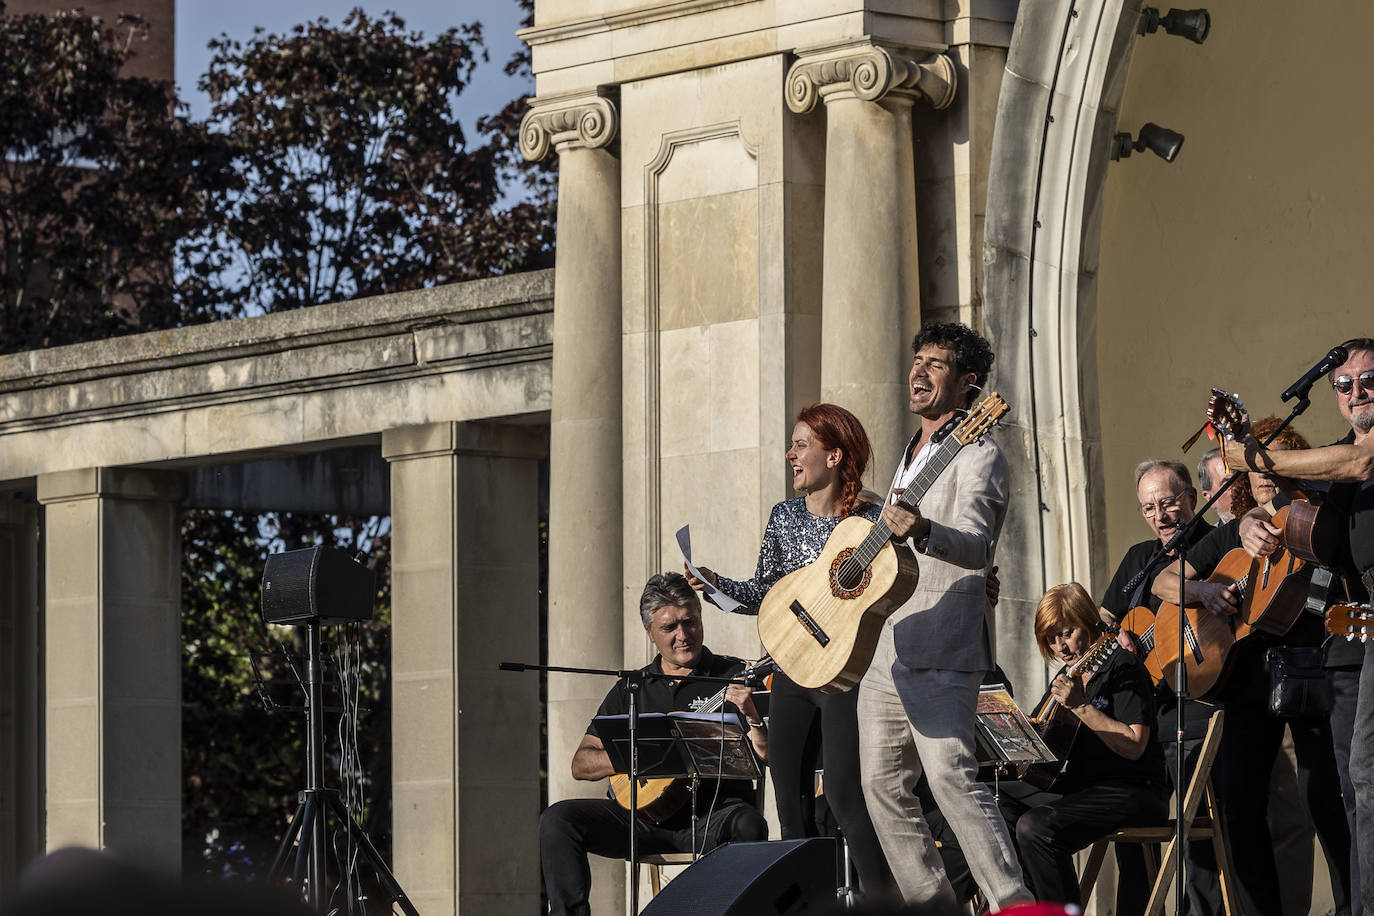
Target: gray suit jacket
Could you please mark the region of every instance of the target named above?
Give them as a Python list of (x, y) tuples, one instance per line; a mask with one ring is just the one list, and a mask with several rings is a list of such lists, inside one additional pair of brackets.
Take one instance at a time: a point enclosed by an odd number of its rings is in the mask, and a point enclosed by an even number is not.
[(972, 671), (989, 671), (994, 664), (992, 609), (986, 598), (985, 571), (991, 565), (1007, 508), (1008, 473), (1005, 458), (990, 437), (964, 447), (937, 479), (920, 503), (921, 513), (932, 522), (925, 553), (918, 554), (919, 580), (913, 596), (889, 618), (898, 659), (908, 667)]

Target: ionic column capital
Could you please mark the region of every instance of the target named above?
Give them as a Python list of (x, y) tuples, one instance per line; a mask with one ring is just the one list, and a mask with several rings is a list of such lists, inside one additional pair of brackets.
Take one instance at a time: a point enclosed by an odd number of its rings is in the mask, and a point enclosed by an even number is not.
[(803, 53), (790, 69), (786, 81), (787, 106), (795, 113), (802, 114), (814, 109), (818, 99), (855, 97), (867, 101), (877, 101), (890, 94), (924, 99), (935, 109), (944, 109), (952, 102), (957, 86), (957, 74), (951, 59), (944, 53), (926, 54), (898, 46), (885, 46), (865, 39), (865, 41)]
[(552, 148), (562, 151), (571, 148), (595, 149), (609, 146), (618, 132), (618, 114), (614, 101), (596, 92), (567, 96), (528, 99), (530, 108), (521, 122), (519, 142), (521, 153), (532, 162), (542, 160)]

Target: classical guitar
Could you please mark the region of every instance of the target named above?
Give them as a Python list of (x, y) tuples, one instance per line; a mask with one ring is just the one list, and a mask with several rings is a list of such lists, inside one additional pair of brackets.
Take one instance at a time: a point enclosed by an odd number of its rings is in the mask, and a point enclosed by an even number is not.
[[(649, 823), (658, 824), (675, 814), (691, 797), (690, 779), (669, 777), (648, 778), (640, 777), (636, 797), (638, 816)], [(630, 810), (631, 780), (627, 774), (616, 773), (609, 777), (611, 796), (626, 810)], [(747, 682), (762, 680), (764, 676), (778, 670), (776, 663), (766, 655), (742, 671), (738, 678)], [(703, 702), (696, 712), (705, 713), (717, 712), (724, 708), (728, 686)]]
[(1326, 613), (1326, 630), (1333, 635), (1363, 642), (1374, 637), (1374, 605), (1361, 604), (1333, 605)]
[[(1296, 575), (1307, 562), (1281, 542), (1280, 547), (1267, 557), (1256, 559), (1239, 547), (1226, 554), (1206, 581), (1234, 586), (1238, 600), (1238, 613), (1228, 618), (1219, 617), (1201, 607), (1184, 607), (1184, 657), (1188, 697), (1211, 703), (1218, 702), (1234, 666), (1234, 647), (1256, 632), (1282, 636), (1291, 629), (1306, 600), (1307, 579)], [(1166, 680), (1176, 690), (1180, 616), (1178, 606), (1165, 601), (1156, 615), (1154, 626), (1155, 653)], [(1207, 408), (1208, 424), (1219, 433), (1234, 440), (1249, 424), (1242, 401), (1234, 395), (1213, 387)], [(1296, 509), (1299, 519), (1293, 523), (1295, 532), (1303, 529), (1310, 540), (1315, 514), (1308, 512), (1305, 499), (1276, 513), (1270, 523), (1285, 530), (1291, 515)]]
[(1131, 609), (1121, 620), (1119, 628), (1134, 635), (1141, 654), (1141, 659), (1155, 683), (1165, 678), (1155, 648), (1155, 614), (1149, 607), (1144, 605)]
[[(1051, 789), (1067, 768), (1069, 756), (1082, 722), (1076, 715), (1057, 701), (1052, 692), (1048, 691), (1029, 720), (1058, 759), (1056, 763), (1039, 763), (1031, 765), (1022, 779), (1030, 785), (1043, 790)], [(1112, 625), (1083, 656), (1062, 670), (1059, 674), (1070, 677), (1091, 678), (1120, 647), (1116, 637), (1120, 628)]]
[[(852, 516), (836, 525), (818, 559), (780, 579), (762, 600), (758, 620), (760, 639), (772, 658), (798, 685), (834, 693), (844, 692), (857, 684), (869, 666), (884, 621), (913, 594), (919, 578), (915, 554), (905, 543), (895, 543), (886, 524)], [(931, 437), (936, 446), (924, 468), (897, 501), (908, 509), (917, 505), (962, 447), (980, 439), (1010, 408), (995, 391), (963, 418), (955, 416)]]

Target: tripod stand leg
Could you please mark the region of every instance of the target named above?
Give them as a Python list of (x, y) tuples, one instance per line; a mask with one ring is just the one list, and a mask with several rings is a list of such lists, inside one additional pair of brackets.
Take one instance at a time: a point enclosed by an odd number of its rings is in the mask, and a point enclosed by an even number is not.
[[(292, 883), (299, 888), (305, 867), (317, 850), (312, 849), (315, 833), (313, 829), (317, 818), (324, 817), (314, 793), (307, 793), (295, 863), (292, 874)], [(311, 886), (307, 892), (307, 899), (318, 905), (322, 888)], [(324, 850), (319, 850), (320, 855)]]
[(361, 850), (364, 857), (372, 866), (382, 887), (407, 916), (419, 916), (418, 912), (405, 894), (399, 883), (363, 829), (350, 815), (337, 794), (330, 797), (330, 806), (341, 821), (347, 825), (348, 834), (352, 842)]
[(300, 832), (306, 805), (304, 799), (299, 801), (288, 828), (283, 838), (268, 874), (269, 883), (277, 883), (283, 878), (286, 860), (289, 851)]

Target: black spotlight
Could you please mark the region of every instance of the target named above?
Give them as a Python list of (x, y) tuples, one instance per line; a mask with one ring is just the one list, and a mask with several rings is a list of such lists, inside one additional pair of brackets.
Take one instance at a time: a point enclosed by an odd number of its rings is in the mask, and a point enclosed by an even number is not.
[(1152, 34), (1162, 27), (1168, 34), (1183, 37), (1201, 45), (1206, 39), (1210, 29), (1210, 15), (1207, 9), (1182, 10), (1170, 9), (1167, 15), (1161, 16), (1157, 8), (1143, 7), (1141, 13), (1139, 35)]
[(1148, 121), (1140, 130), (1137, 138), (1133, 140), (1129, 133), (1118, 133), (1114, 135), (1111, 151), (1111, 160), (1127, 158), (1134, 152), (1152, 151), (1167, 162), (1174, 162), (1184, 142), (1184, 135)]

